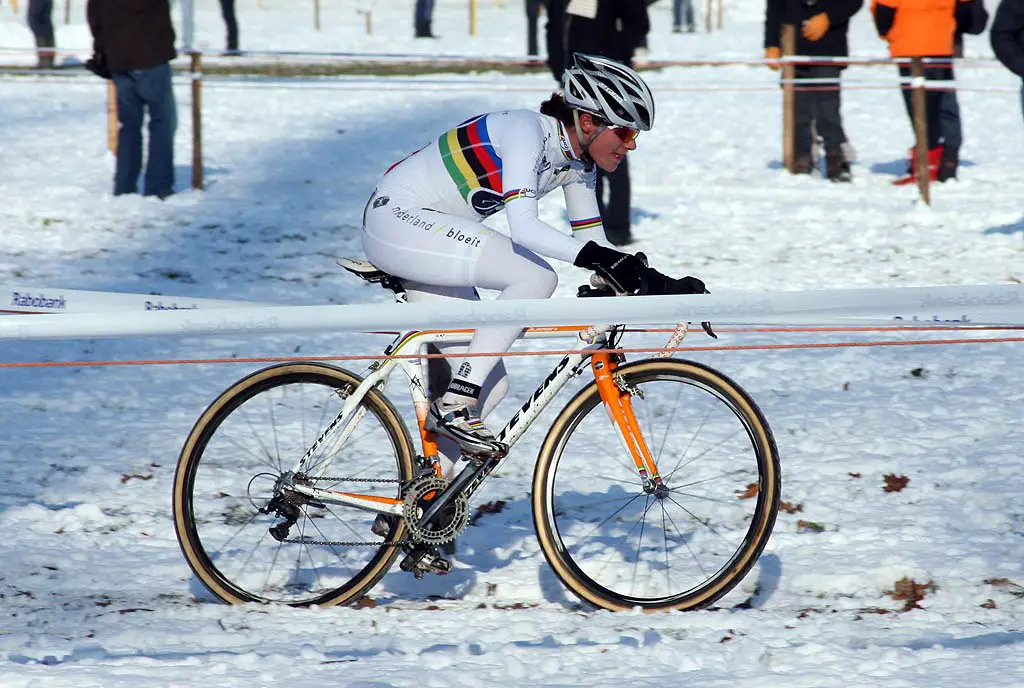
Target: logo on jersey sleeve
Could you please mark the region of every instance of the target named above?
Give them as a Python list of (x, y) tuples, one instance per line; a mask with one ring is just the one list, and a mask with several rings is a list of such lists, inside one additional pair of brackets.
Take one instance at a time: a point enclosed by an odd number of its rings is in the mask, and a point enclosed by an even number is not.
[(499, 211), (502, 207), (503, 189), (501, 175), (501, 161), (491, 142), (487, 128), (487, 115), (480, 115), (443, 134), (438, 141), (441, 157), (446, 169), (465, 201), (478, 213), (486, 216)]

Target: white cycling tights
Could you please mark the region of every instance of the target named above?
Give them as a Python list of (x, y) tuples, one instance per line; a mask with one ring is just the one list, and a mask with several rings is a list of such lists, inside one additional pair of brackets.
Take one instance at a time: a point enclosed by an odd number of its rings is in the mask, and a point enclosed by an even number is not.
[[(476, 287), (500, 291), (499, 299), (540, 299), (550, 297), (557, 284), (557, 275), (548, 263), (535, 253), (512, 243), (509, 238), (473, 220), (413, 206), (391, 196), (386, 204), (367, 212), (362, 240), (365, 253), (372, 263), (386, 272), (403, 278), (410, 302), (421, 303), (439, 299), (479, 300)], [(496, 356), (469, 356), (451, 360), (453, 375), (481, 388), (480, 407), (481, 417), (489, 413), (507, 392), (508, 385), (501, 359)], [(465, 352), (471, 354), (506, 352), (521, 333), (521, 327), (490, 326), (477, 329)]]

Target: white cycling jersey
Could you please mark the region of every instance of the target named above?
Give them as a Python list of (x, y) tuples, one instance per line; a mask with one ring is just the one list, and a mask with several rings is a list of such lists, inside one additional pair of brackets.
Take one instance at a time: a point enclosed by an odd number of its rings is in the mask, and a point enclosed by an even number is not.
[[(587, 240), (603, 241), (604, 235), (595, 194), (596, 170), (574, 155), (564, 124), (552, 117), (526, 109), (494, 112), (473, 117), (394, 165), (387, 171), (367, 205), (367, 210), (391, 202), (393, 213), (431, 210), (479, 221), (505, 208), (512, 241), (543, 256), (572, 263)], [(571, 236), (541, 220), (538, 215), (538, 199), (562, 186), (571, 230)]]

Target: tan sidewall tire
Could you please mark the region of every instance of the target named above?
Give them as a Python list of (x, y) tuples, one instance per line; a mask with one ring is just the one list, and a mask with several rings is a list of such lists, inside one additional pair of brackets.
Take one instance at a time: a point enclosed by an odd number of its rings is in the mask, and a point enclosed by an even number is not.
[[(325, 376), (343, 385), (357, 385), (363, 380), (357, 375), (338, 367), (317, 363), (288, 363), (262, 369), (240, 380), (223, 392), (202, 414), (188, 436), (178, 460), (174, 481), (172, 510), (177, 537), (183, 553), (192, 571), (211, 592), (224, 602), (231, 604), (242, 604), (251, 602), (225, 586), (219, 577), (208, 571), (202, 554), (198, 551), (199, 543), (192, 541), (193, 530), (187, 522), (186, 495), (189, 480), (192, 453), (214, 419), (237, 397), (244, 394), (253, 387), (278, 377), (300, 374), (311, 374)], [(399, 461), (403, 480), (412, 478), (414, 452), (409, 434), (397, 411), (388, 399), (377, 390), (370, 390), (362, 402), (379, 410), (381, 421), (391, 426), (392, 435), (398, 438)], [(391, 547), (387, 556), (382, 557), (373, 568), (362, 576), (363, 581), (348, 592), (333, 598), (328, 597), (318, 602), (319, 606), (331, 606), (352, 601), (360, 596), (385, 574), (399, 554), (399, 547)], [(405, 526), (403, 522), (394, 536), (398, 539), (405, 537)]]
[[(756, 532), (748, 535), (745, 542), (755, 542), (755, 547), (745, 547), (742, 556), (717, 578), (716, 584), (701, 592), (699, 596), (679, 603), (645, 607), (647, 611), (674, 609), (693, 610), (707, 606), (726, 593), (745, 576), (756, 562), (769, 538), (775, 521), (781, 487), (781, 479), (777, 449), (771, 432), (760, 410), (740, 387), (722, 374), (698, 364), (676, 359), (657, 360), (647, 359), (620, 367), (618, 372), (631, 374), (646, 373), (663, 370), (701, 381), (726, 396), (746, 418), (755, 437), (755, 444), (765, 456), (762, 467), (758, 509), (768, 513), (758, 520)], [(557, 448), (575, 415), (599, 393), (596, 383), (591, 383), (577, 394), (556, 417), (540, 450), (533, 480), (532, 507), (538, 540), (549, 563), (557, 576), (574, 594), (598, 607), (614, 611), (625, 610), (632, 607), (588, 589), (567, 564), (566, 558), (557, 546), (549, 517), (550, 506), (548, 491), (549, 477)]]

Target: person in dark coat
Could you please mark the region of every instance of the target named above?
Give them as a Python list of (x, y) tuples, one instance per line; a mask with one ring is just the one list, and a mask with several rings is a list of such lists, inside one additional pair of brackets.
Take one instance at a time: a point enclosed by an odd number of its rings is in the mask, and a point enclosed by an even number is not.
[(55, 42), (54, 29), (52, 21), (53, 0), (28, 0), (27, 23), (34, 36), (37, 49), (37, 69), (53, 69), (55, 60)]
[(556, 82), (561, 85), (565, 67), (565, 47), (564, 42), (565, 20), (565, 8), (568, 0), (545, 0), (545, 8), (547, 16), (545, 27), (545, 39), (547, 54), (547, 64)]
[(98, 75), (113, 80), (117, 95), (117, 111), (120, 125), (113, 195), (138, 193), (138, 179), (142, 164), (142, 123), (147, 110), (149, 118), (149, 142), (143, 194), (163, 199), (173, 193), (174, 181), (173, 145), (177, 121), (176, 106), (172, 88), (170, 61), (177, 56), (168, 0), (89, 0), (87, 6), (88, 21), (94, 40), (93, 55), (85, 66)]
[[(798, 84), (795, 95), (794, 152), (794, 173), (807, 173), (811, 171), (812, 147), (816, 142), (812, 133), (812, 124), (817, 133), (823, 139), (826, 157), (826, 176), (833, 181), (851, 181), (850, 168), (841, 148), (847, 139), (841, 121), (839, 79), (845, 65), (824, 63), (808, 65), (796, 65), (795, 79), (835, 79), (835, 85), (825, 84), (819, 85), (813, 90), (803, 90)], [(862, 8), (863, 0), (766, 0), (764, 48), (766, 59), (778, 59), (781, 54), (781, 31), (783, 23), (797, 26), (796, 54), (803, 56), (845, 57), (849, 55), (847, 35), (850, 19)]]
[(239, 55), (239, 32), (235, 4), (235, 0), (220, 0), (221, 13), (225, 23), (226, 31), (226, 55)]
[(416, 0), (414, 14), (415, 38), (435, 38), (439, 37), (432, 33), (432, 19), (434, 8), (434, 0)]
[[(569, 0), (565, 10), (564, 50), (562, 65), (572, 64), (572, 54), (577, 53), (597, 55), (612, 59), (631, 67), (634, 52), (648, 34), (650, 24), (646, 3), (635, 0)], [(598, 171), (596, 194), (606, 236), (610, 243), (620, 246), (631, 242), (631, 193), (628, 164), (625, 157), (614, 172)], [(606, 180), (608, 187), (608, 201), (604, 202), (604, 186)]]
[[(1000, 62), (1016, 75), (1024, 80), (1024, 0), (1002, 0), (995, 13), (990, 30), (990, 41), (995, 55)], [(1021, 92), (1022, 113), (1024, 113), (1024, 83), (1022, 83)]]

